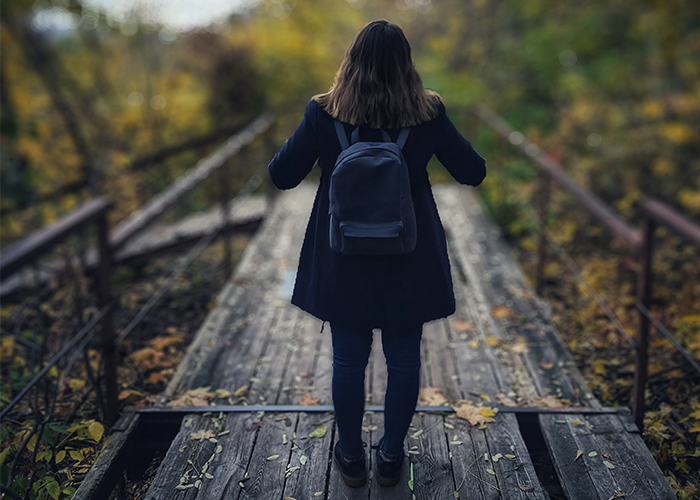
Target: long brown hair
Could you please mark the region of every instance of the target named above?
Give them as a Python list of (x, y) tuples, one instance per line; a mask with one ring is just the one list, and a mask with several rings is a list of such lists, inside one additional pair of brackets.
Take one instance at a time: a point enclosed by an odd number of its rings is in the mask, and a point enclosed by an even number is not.
[(354, 125), (367, 124), (373, 128), (401, 128), (415, 125), (432, 119), (436, 116), (441, 97), (435, 92), (424, 88), (421, 79), (413, 65), (410, 46), (402, 30), (394, 24), (382, 20), (371, 22), (360, 30), (346, 52), (329, 92), (314, 97), (324, 110), (341, 121)]

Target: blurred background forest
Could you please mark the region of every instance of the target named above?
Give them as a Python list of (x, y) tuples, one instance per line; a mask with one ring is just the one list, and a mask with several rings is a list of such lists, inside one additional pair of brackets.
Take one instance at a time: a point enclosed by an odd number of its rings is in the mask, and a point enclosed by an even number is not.
[[(479, 191), (529, 273), (532, 269), (536, 225), (522, 208), (535, 200), (537, 175), (533, 164), (479, 122), (468, 109), (475, 103), (488, 105), (560, 164), (579, 185), (595, 193), (635, 226), (638, 222), (635, 203), (648, 196), (658, 197), (695, 221), (700, 221), (700, 3), (696, 0), (588, 0), (584, 2), (543, 0), (251, 0), (204, 2), (74, 0), (8, 0), (1, 4), (0, 238), (3, 248), (61, 217), (92, 196), (106, 195), (116, 203), (109, 220), (113, 226), (166, 188), (242, 126), (267, 109), (278, 113), (275, 142), (279, 146), (293, 131), (310, 96), (328, 90), (343, 54), (359, 27), (381, 17), (401, 25), (412, 45), (414, 60), (425, 85), (443, 95), (450, 116), (488, 162), (489, 176)], [(667, 341), (654, 340), (651, 375), (657, 385), (650, 389), (646, 441), (680, 498), (697, 498), (700, 481), (700, 402), (697, 394), (698, 378), (679, 361)], [(561, 263), (551, 261), (546, 272), (555, 319), (595, 394), (606, 406), (629, 404), (632, 355), (594, 304), (584, 297)], [(554, 193), (549, 223), (556, 237), (577, 260), (588, 280), (609, 302), (629, 332), (635, 332), (634, 263), (566, 196)], [(654, 272), (661, 277), (653, 308), (695, 357), (700, 359), (700, 270), (698, 252), (669, 237), (661, 246)], [(216, 186), (198, 189), (172, 217), (210, 208)], [(231, 174), (234, 193), (248, 180), (251, 169), (242, 165)], [(437, 163), (429, 165), (432, 182), (449, 182), (448, 174)], [(11, 346), (3, 341), (3, 363), (13, 363)]]

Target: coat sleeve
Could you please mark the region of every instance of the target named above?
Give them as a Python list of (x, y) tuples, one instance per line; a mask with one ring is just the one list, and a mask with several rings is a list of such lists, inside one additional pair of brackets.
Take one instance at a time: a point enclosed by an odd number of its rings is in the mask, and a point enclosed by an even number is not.
[(456, 128), (444, 112), (439, 118), (439, 136), (435, 151), (437, 158), (456, 180), (460, 183), (475, 186), (479, 185), (486, 176), (485, 159), (480, 156)]
[(316, 101), (311, 101), (307, 107), (303, 119), (293, 134), (269, 164), (269, 172), (274, 184), (280, 189), (291, 189), (299, 184), (311, 170), (318, 158), (319, 154), (318, 140), (315, 128), (317, 105)]

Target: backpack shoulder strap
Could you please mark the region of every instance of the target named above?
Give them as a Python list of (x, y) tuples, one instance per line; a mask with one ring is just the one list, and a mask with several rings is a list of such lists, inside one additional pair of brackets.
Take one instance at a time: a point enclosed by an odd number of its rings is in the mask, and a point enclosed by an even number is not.
[(402, 150), (406, 142), (410, 132), (410, 128), (403, 128), (400, 133), (397, 139), (396, 143), (399, 149)]
[(334, 119), (335, 128), (342, 150), (346, 150), (349, 146), (348, 139), (342, 124), (338, 119)]

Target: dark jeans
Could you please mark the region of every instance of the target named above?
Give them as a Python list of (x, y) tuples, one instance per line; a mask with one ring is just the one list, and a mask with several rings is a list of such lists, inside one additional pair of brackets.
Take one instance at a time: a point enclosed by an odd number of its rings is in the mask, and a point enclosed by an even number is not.
[[(365, 371), (371, 349), (373, 333), (371, 329), (349, 329), (332, 323), (331, 327), (333, 346), (333, 366), (332, 395), (335, 408), (336, 423), (343, 456), (349, 460), (356, 460), (363, 456), (363, 449), (361, 431), (365, 399)], [(394, 330), (390, 329), (382, 329), (382, 342), (388, 370), (387, 392), (385, 397), (384, 436), (381, 449), (387, 459), (394, 460), (403, 455), (403, 443), (416, 406), (419, 388), (421, 324), (409, 329)]]

